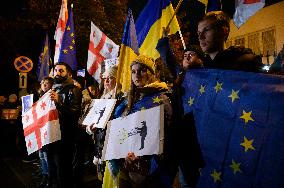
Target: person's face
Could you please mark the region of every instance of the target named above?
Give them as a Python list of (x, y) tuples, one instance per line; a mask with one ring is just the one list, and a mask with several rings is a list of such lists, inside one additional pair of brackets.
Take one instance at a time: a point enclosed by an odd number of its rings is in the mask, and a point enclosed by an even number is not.
[(69, 75), (65, 66), (63, 65), (56, 65), (54, 69), (54, 79), (56, 83), (61, 83), (65, 81), (68, 77)]
[(144, 66), (138, 63), (133, 65), (132, 64), (131, 71), (131, 78), (135, 86), (140, 87), (142, 87), (146, 85), (149, 78), (149, 76), (147, 72), (148, 69)]
[(183, 67), (186, 71), (190, 65), (197, 65), (199, 64), (201, 60), (200, 59), (197, 55), (196, 52), (192, 51), (187, 51), (184, 53), (183, 62)]
[(213, 53), (218, 51), (221, 49), (223, 49), (223, 47), (225, 40), (225, 34), (222, 29), (223, 28), (217, 28), (215, 24), (215, 20), (207, 19), (206, 20), (202, 20), (198, 25), (198, 37), (200, 44), (201, 49), (202, 47), (203, 52), (209, 53)]
[(41, 88), (43, 92), (45, 92), (49, 90), (50, 88), (51, 90), (52, 84), (47, 80), (42, 80), (41, 84)]
[(99, 88), (97, 87), (92, 86), (88, 86), (88, 89), (90, 93), (92, 98), (94, 98), (97, 94), (99, 92)]
[(104, 78), (104, 85), (105, 89), (109, 91), (115, 88), (116, 82), (116, 78), (112, 76), (106, 76), (108, 77)]

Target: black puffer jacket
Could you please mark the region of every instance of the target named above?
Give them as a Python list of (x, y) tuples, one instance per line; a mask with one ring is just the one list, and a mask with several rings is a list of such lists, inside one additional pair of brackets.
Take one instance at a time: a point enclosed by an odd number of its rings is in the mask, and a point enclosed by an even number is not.
[(204, 62), (204, 67), (207, 68), (225, 69), (232, 70), (244, 71), (253, 72), (260, 72), (263, 65), (260, 60), (258, 56), (254, 55), (251, 49), (242, 47), (240, 46), (232, 46), (227, 49), (223, 51), (218, 53), (214, 59), (215, 60), (211, 60), (208, 56), (207, 61)]
[(56, 107), (59, 113), (59, 118), (61, 133), (61, 140), (64, 141), (70, 141), (74, 139), (75, 137), (75, 132), (78, 126), (78, 120), (80, 116), (81, 111), (82, 93), (80, 89), (73, 84), (73, 80), (71, 79), (67, 79), (64, 83), (60, 84), (56, 84), (53, 86), (53, 90), (54, 90), (58, 93), (59, 97), (59, 101), (56, 103)]

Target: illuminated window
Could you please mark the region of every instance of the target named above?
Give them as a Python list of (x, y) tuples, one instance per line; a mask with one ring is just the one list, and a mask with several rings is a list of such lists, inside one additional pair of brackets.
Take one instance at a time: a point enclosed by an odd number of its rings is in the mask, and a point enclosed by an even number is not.
[(255, 33), (248, 36), (248, 48), (252, 49), (252, 50), (255, 54), (259, 55), (261, 54), (260, 49), (261, 49), (260, 46), (259, 37), (259, 33)]
[(263, 53), (264, 56), (269, 56), (274, 55), (275, 50), (276, 52), (275, 45), (276, 47), (275, 40), (275, 28), (271, 29), (270, 29), (266, 31), (263, 31), (262, 34), (263, 51)]

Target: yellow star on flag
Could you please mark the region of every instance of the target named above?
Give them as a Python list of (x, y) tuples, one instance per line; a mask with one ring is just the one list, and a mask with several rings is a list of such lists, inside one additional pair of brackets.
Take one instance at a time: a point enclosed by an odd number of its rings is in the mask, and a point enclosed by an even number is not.
[(73, 46), (69, 46), (69, 49), (72, 50), (73, 50)]
[(157, 97), (153, 98), (153, 103), (159, 103), (164, 99), (160, 98), (158, 97), (160, 96), (155, 96)]
[(236, 172), (241, 172), (240, 168), (240, 164), (242, 163), (236, 163), (232, 158), (232, 164), (230, 166), (232, 169), (234, 174), (238, 173)]
[(70, 36), (73, 37), (74, 37), (74, 33), (72, 32)]
[(254, 150), (255, 150), (255, 149), (252, 144), (254, 140), (252, 139), (253, 140), (248, 140), (245, 136), (244, 139), (244, 143), (243, 141), (240, 145), (244, 147), (246, 153), (249, 149)]
[(69, 50), (65, 49), (63, 50), (64, 54), (67, 54), (69, 52), (67, 51)]
[(216, 181), (221, 181), (221, 177), (219, 176), (221, 176), (221, 172), (218, 172), (214, 169), (213, 173), (210, 174), (213, 179), (214, 179), (214, 183), (218, 182)]
[(205, 92), (205, 86), (201, 85), (199, 91), (201, 95)]
[(69, 26), (65, 29), (69, 31), (70, 29), (71, 31), (70, 27), (71, 26)]
[(72, 43), (75, 44), (75, 40), (73, 38)]
[(145, 107), (141, 107), (140, 110), (143, 111), (141, 110), (146, 110), (146, 108)]
[(224, 83), (219, 83), (217, 80), (216, 86), (214, 88), (216, 92), (216, 93), (220, 91), (221, 89), (222, 91), (222, 84)]
[(194, 102), (194, 98), (190, 97), (190, 99), (188, 101), (189, 106), (192, 106)]
[(238, 97), (239, 90), (235, 91), (233, 89), (231, 95), (227, 96), (230, 98), (232, 98), (232, 102), (233, 104), (234, 100), (239, 99), (239, 95)]
[(248, 112), (245, 112), (243, 109), (243, 115), (239, 117), (245, 120), (245, 124), (249, 123), (247, 122), (249, 121), (253, 121), (255, 120), (251, 117), (252, 111)]

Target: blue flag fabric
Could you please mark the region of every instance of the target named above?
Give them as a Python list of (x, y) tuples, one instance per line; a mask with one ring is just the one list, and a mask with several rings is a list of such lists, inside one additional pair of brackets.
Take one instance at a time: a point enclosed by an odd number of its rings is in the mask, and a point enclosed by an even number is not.
[(26, 95), (21, 97), (22, 99), (22, 114), (26, 113), (32, 106), (33, 104), (33, 94), (29, 94), (31, 95)]
[(197, 188), (241, 188), (261, 187), (264, 188), (279, 188), (284, 187), (284, 144), (283, 140), (284, 134), (284, 115), (283, 111), (284, 101), (284, 77), (265, 74), (225, 70), (204, 69), (202, 70), (192, 70), (187, 72), (183, 84), (185, 91), (183, 98), (183, 106), (186, 113), (193, 113), (195, 119), (197, 135), (206, 165), (200, 172), (201, 175), (198, 184)]
[(41, 53), (39, 57), (39, 60), (36, 73), (37, 75), (38, 81), (40, 82), (43, 78), (48, 76), (49, 74), (50, 55), (50, 51), (48, 33), (46, 33), (45, 39), (43, 44)]
[(130, 10), (129, 8), (128, 13), (124, 27), (124, 30), (122, 40), (122, 44), (129, 47), (138, 55), (139, 55), (139, 51), (137, 38), (135, 26), (131, 8)]
[[(131, 114), (141, 110), (146, 109), (152, 108), (158, 106), (162, 104), (163, 102), (162, 94), (160, 93), (155, 93), (157, 94), (152, 94), (144, 96), (141, 100), (137, 101), (132, 107), (131, 111), (128, 113)], [(125, 100), (115, 109), (114, 118), (117, 118), (121, 116), (125, 109), (127, 105), (127, 100)]]
[(140, 55), (141, 54), (148, 56), (156, 60), (160, 56), (156, 49), (157, 44), (159, 39), (162, 37), (163, 27), (167, 27), (169, 23), (170, 32), (169, 35), (174, 34), (180, 30), (178, 22), (176, 16), (174, 16), (174, 10), (170, 0), (149, 0), (141, 12), (136, 20), (135, 25), (137, 33), (137, 37)]
[(207, 8), (207, 12), (215, 11), (220, 10), (221, 10), (222, 6), (222, 4), (221, 0), (208, 0)]
[(63, 36), (62, 43), (59, 56), (59, 62), (64, 62), (68, 64), (72, 69), (73, 70), (77, 70), (76, 48), (75, 43), (75, 32), (74, 27), (73, 14), (72, 9), (70, 9), (67, 23), (65, 29), (65, 31)]

